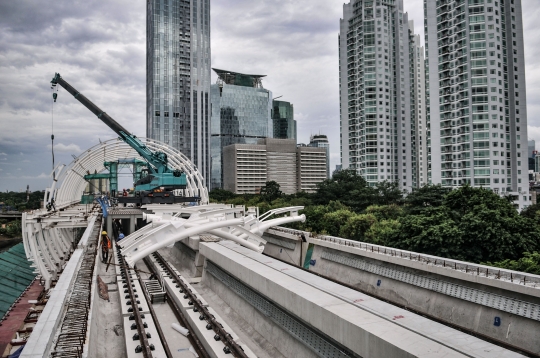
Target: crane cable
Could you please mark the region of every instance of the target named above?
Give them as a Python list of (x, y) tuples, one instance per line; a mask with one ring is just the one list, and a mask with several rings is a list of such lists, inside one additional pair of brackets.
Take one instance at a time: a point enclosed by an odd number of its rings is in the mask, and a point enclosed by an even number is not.
[(54, 146), (54, 103), (56, 102), (57, 94), (55, 91), (55, 86), (54, 84), (51, 88), (53, 93), (52, 92), (53, 101), (51, 107), (51, 142), (52, 160), (53, 180), (56, 181), (55, 175), (56, 175), (55, 171), (55, 167)]

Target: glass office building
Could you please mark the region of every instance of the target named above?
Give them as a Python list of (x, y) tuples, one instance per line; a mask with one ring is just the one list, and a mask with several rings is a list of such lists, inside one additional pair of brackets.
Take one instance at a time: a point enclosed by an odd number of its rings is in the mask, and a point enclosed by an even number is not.
[(273, 100), (273, 109), (272, 113), (274, 138), (285, 139), (293, 139), (297, 140), (297, 127), (296, 122), (294, 119), (294, 111), (293, 106), (290, 102), (282, 101), (277, 101)]
[(146, 136), (166, 143), (181, 151), (195, 164), (209, 185), (209, 142), (210, 138), (209, 127), (210, 104), (209, 100), (210, 82), (210, 0), (148, 0), (147, 5), (147, 122)]
[(217, 84), (211, 85), (211, 105), (212, 110), (211, 117), (211, 189), (223, 187), (223, 147), (233, 144), (256, 144), (259, 139), (273, 138), (273, 128), (271, 116), (272, 106), (272, 92), (262, 87), (261, 79), (264, 75), (251, 75), (222, 70), (214, 69), (218, 76)]

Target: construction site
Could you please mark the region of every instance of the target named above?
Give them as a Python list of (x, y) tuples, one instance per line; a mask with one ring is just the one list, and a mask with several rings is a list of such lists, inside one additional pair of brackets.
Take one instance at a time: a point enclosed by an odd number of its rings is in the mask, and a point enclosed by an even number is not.
[[(210, 203), (203, 176), (183, 153), (158, 141), (135, 137), (56, 73), (51, 84), (62, 87), (114, 131), (117, 137), (89, 148), (70, 163), (55, 166), (50, 187), (45, 191), (43, 209), (22, 213), (23, 242), (0, 255), (3, 317), (0, 328), (0, 351), (3, 357), (142, 357), (147, 358), (206, 357), (540, 357), (540, 276), (475, 264), (287, 228), (287, 224), (305, 221), (301, 206), (285, 207), (259, 213), (259, 208)], [(132, 167), (134, 190), (128, 193), (118, 190), (118, 170), (123, 166)]]

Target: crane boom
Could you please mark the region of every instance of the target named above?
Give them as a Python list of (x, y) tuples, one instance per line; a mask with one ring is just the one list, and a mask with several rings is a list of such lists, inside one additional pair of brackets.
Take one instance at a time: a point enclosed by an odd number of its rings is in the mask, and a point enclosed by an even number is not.
[[(186, 175), (179, 170), (171, 168), (168, 164), (168, 159), (165, 153), (158, 151), (153, 151), (149, 148), (139, 139), (103, 111), (101, 109), (62, 78), (60, 74), (56, 73), (51, 82), (53, 86), (60, 85), (76, 99), (93, 113), (104, 123), (115, 132), (118, 136), (138, 153), (147, 163), (148, 170), (149, 174), (145, 177), (138, 180), (135, 184), (136, 191), (152, 197), (155, 193), (160, 193), (166, 198), (170, 197), (170, 191), (176, 189), (185, 189), (187, 185), (186, 180)], [(172, 202), (183, 201), (187, 201), (171, 197)], [(56, 102), (56, 93), (53, 96)], [(164, 201), (153, 201), (156, 202), (166, 202)]]
[(134, 135), (131, 133), (102, 110), (85, 96), (78, 91), (66, 81), (62, 78), (60, 74), (57, 72), (51, 82), (52, 86), (60, 85), (76, 99), (93, 113), (104, 123), (110, 128), (123, 140), (129, 145), (150, 164), (150, 171), (154, 173), (172, 173), (175, 171), (169, 167), (167, 157), (165, 153), (152, 151)]
[(121, 125), (103, 111), (96, 105), (85, 96), (78, 91), (62, 78), (60, 74), (57, 72), (51, 82), (54, 85), (58, 84), (64, 88), (68, 92), (76, 98), (76, 99), (93, 113), (103, 122), (113, 130), (117, 134), (122, 137), (131, 135), (131, 133)]

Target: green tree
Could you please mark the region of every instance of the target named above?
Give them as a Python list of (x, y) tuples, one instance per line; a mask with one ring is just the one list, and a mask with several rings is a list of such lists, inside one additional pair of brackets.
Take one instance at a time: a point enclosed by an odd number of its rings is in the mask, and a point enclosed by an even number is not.
[(216, 189), (211, 190), (209, 194), (210, 199), (215, 202), (224, 203), (228, 201), (237, 197), (237, 195), (232, 192), (222, 189), (218, 188), (214, 188)]
[(359, 175), (355, 170), (349, 169), (337, 172), (333, 177), (318, 184), (317, 192), (313, 199), (316, 204), (325, 205), (332, 201), (339, 201), (352, 209), (356, 212), (361, 212), (370, 205), (376, 202), (376, 193), (374, 188), (369, 187), (365, 179)]
[(536, 204), (531, 205), (521, 211), (520, 214), (523, 217), (525, 217), (536, 220), (538, 223), (540, 220), (540, 203), (536, 203)]
[(377, 217), (372, 214), (357, 214), (348, 218), (347, 222), (341, 227), (339, 236), (349, 239), (359, 241), (365, 241), (365, 234), (377, 221)]
[(325, 223), (323, 220), (324, 216), (328, 213), (337, 211), (342, 210), (351, 210), (339, 201), (332, 201), (327, 205), (319, 205), (309, 206), (300, 212), (306, 215), (306, 221), (304, 225), (304, 229), (317, 233), (328, 232), (325, 227)]
[(375, 199), (377, 204), (381, 205), (400, 204), (403, 199), (403, 195), (401, 191), (397, 182), (383, 181), (376, 184), (375, 190)]
[(395, 204), (389, 205), (374, 205), (370, 206), (366, 209), (366, 213), (374, 215), (378, 220), (396, 219), (403, 215), (403, 208)]
[(400, 229), (393, 238), (388, 238), (388, 245), (394, 247), (417, 252), (438, 256), (459, 259), (466, 259), (462, 254), (462, 234), (455, 222), (450, 216), (447, 208), (435, 208), (422, 215), (407, 215), (399, 219)]
[(490, 261), (496, 261), (519, 258), (521, 252), (530, 252), (538, 249), (539, 226), (534, 223), (531, 219), (520, 216), (509, 201), (486, 189), (464, 186), (449, 193), (445, 196), (441, 206), (426, 208), (418, 215), (407, 215), (399, 218), (401, 226), (395, 241), (391, 242), (391, 246), (434, 255), (475, 262)]
[(269, 202), (278, 198), (282, 195), (282, 193), (280, 189), (280, 185), (275, 181), (266, 181), (265, 186), (261, 187), (261, 192), (260, 190), (261, 197), (265, 200)]
[(327, 233), (332, 236), (339, 236), (341, 228), (345, 225), (350, 218), (356, 214), (350, 210), (344, 209), (340, 209), (340, 210), (329, 212), (325, 214), (322, 219), (323, 230)]
[(502, 261), (496, 262), (490, 263), (492, 262), (482, 263), (486, 265), (498, 267), (511, 270), (524, 272), (533, 274), (540, 275), (540, 253), (536, 252), (530, 253), (526, 251), (523, 255), (523, 257), (518, 260), (513, 260), (507, 259)]
[(451, 190), (450, 188), (446, 188), (439, 185), (428, 184), (418, 188), (413, 188), (412, 192), (405, 197), (404, 202), (408, 212), (412, 214), (417, 214), (421, 213), (427, 209), (435, 207), (440, 207), (443, 203), (445, 197)]
[[(20, 238), (22, 235), (22, 230), (21, 221), (19, 220), (13, 220), (15, 221), (7, 222), (7, 224), (4, 220), (4, 222), (0, 223), (0, 235), (3, 235), (9, 237), (16, 238)], [(1, 228), (1, 224), (5, 224), (5, 228)]]
[(365, 241), (371, 243), (379, 245), (387, 246), (394, 241), (395, 238), (398, 234), (402, 224), (397, 220), (390, 219), (386, 220), (377, 221), (372, 225), (369, 228), (365, 233)]

